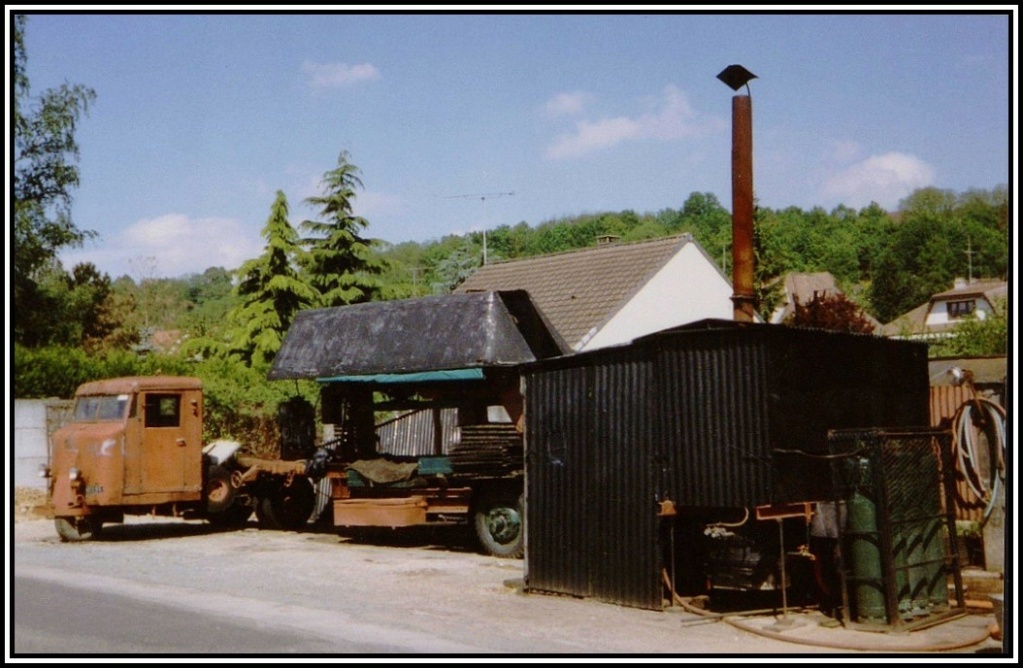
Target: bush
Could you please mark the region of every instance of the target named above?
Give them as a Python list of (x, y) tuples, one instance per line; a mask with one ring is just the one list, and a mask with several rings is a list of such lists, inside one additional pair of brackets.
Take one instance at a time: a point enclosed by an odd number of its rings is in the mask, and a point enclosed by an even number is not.
[(315, 404), (318, 393), (315, 383), (304, 381), (298, 383), (272, 382), (266, 379), (267, 369), (253, 369), (236, 360), (220, 358), (194, 362), (180, 356), (166, 355), (139, 356), (129, 352), (112, 352), (102, 355), (90, 355), (78, 348), (48, 347), (32, 349), (16, 345), (13, 377), (15, 398), (72, 398), (78, 386), (88, 381), (127, 376), (175, 375), (199, 377), (204, 385), (204, 442), (226, 437), (238, 440), (257, 456), (274, 456), (278, 450), (277, 406), (297, 393)]

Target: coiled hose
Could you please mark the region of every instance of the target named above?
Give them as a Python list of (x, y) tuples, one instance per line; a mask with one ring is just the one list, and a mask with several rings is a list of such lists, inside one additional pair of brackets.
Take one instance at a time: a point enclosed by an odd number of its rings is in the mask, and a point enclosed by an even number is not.
[[(998, 404), (988, 399), (978, 397), (963, 403), (956, 412), (952, 424), (953, 443), (959, 466), (970, 489), (985, 506), (981, 525), (985, 525), (996, 505), (1004, 479), (1006, 438), (1005, 433), (1006, 411)], [(987, 435), (989, 448), (988, 459), (989, 463), (987, 476), (982, 475), (980, 455), (973, 428), (976, 422)]]

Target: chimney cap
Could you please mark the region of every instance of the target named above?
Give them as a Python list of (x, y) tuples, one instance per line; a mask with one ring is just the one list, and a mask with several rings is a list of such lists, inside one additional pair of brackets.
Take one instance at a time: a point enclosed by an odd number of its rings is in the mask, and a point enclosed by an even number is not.
[(736, 91), (743, 86), (748, 84), (749, 81), (758, 77), (739, 64), (734, 64), (727, 67), (718, 74), (717, 78)]

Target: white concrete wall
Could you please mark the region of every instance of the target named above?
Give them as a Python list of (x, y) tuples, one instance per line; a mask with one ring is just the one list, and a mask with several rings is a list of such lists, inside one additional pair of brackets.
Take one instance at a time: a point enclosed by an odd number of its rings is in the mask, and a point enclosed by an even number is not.
[[(14, 414), (13, 419), (15, 428), (14, 449), (14, 475), (12, 481), (14, 486), (45, 489), (45, 480), (38, 475), (39, 465), (48, 462), (48, 431), (57, 428), (61, 421), (59, 415), (62, 407), (66, 407), (69, 403), (56, 400), (30, 400), (20, 399), (14, 401)], [(48, 406), (50, 417), (48, 426)]]
[(656, 273), (646, 286), (587, 341), (582, 345), (581, 350), (590, 350), (625, 343), (644, 335), (709, 318), (733, 319), (732, 286), (695, 244), (689, 243)]

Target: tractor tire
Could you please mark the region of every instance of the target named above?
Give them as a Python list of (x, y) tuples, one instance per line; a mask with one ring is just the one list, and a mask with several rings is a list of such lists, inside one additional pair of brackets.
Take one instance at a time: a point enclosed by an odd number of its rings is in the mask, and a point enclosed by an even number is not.
[(295, 476), (288, 485), (283, 484), (272, 487), (268, 492), (257, 500), (256, 511), (260, 527), (266, 529), (288, 531), (299, 530), (308, 523), (315, 508), (315, 490), (310, 480), (303, 476)]
[(55, 527), (61, 542), (81, 542), (93, 540), (98, 537), (101, 531), (102, 522), (94, 517), (84, 516), (80, 517), (55, 517)]
[(211, 517), (228, 512), (234, 504), (237, 495), (238, 489), (232, 481), (231, 472), (223, 467), (215, 465), (208, 468), (205, 486), (206, 502), (206, 514)]
[(478, 541), (485, 552), (495, 557), (513, 559), (523, 558), (524, 552), (524, 530), (523, 521), (524, 515), (522, 497), (520, 496), (515, 500), (500, 498), (483, 500), (474, 512), (474, 524)]

